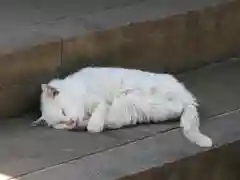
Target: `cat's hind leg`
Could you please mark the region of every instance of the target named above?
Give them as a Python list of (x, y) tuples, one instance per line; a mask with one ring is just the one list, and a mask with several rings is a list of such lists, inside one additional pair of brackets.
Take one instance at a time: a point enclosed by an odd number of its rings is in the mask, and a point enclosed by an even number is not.
[(157, 99), (151, 98), (153, 99), (147, 99), (146, 101), (147, 107), (146, 105), (141, 108), (149, 119), (152, 121), (150, 122), (162, 122), (172, 120), (180, 117), (183, 111), (183, 105), (180, 101), (172, 99), (165, 98), (159, 99), (161, 98)]
[(164, 98), (156, 96), (149, 96), (145, 94), (137, 93), (133, 93), (117, 98), (113, 101), (112, 105), (109, 110), (108, 119), (107, 117), (106, 123), (108, 128), (115, 129), (120, 128), (127, 125), (134, 125), (138, 123), (161, 122), (180, 117), (183, 110), (183, 106), (181, 102), (173, 99)]

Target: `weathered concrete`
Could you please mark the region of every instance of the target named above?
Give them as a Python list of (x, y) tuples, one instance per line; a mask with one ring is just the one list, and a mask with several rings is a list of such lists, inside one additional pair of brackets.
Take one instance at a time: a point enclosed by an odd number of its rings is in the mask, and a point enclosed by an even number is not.
[(0, 57), (0, 102), (5, 102), (0, 104), (0, 117), (15, 116), (21, 115), (25, 112), (30, 110), (35, 109), (38, 104), (39, 96), (41, 88), (40, 87), (40, 83), (47, 82), (55, 76), (56, 70), (60, 65), (61, 53), (61, 46), (59, 41), (54, 43), (50, 43), (43, 45), (39, 45), (33, 48), (22, 51), (18, 51), (11, 54), (4, 55)]
[[(180, 128), (166, 133), (160, 133), (155, 136), (142, 140), (101, 153), (92, 155), (66, 164), (60, 165), (38, 172), (21, 177), (22, 180), (40, 180), (44, 179), (63, 180), (67, 179), (72, 180), (82, 179), (87, 180), (113, 180), (125, 176), (129, 174), (138, 172), (152, 167), (164, 165), (166, 163), (172, 162), (185, 157), (193, 155), (204, 150), (192, 145), (190, 145), (180, 132)], [(221, 117), (207, 122), (203, 124), (202, 130), (213, 138), (214, 142), (220, 145), (240, 139), (240, 132), (239, 128), (240, 124), (240, 113), (233, 113), (233, 114)]]
[(101, 151), (111, 148), (143, 138), (147, 136), (151, 136), (158, 132), (164, 131), (175, 127), (177, 126), (172, 124), (168, 125), (157, 125), (137, 127), (132, 132), (132, 129), (124, 129), (117, 131), (113, 131), (97, 135), (84, 132), (66, 132), (44, 128), (35, 128), (29, 127), (30, 122), (28, 117), (23, 119), (16, 119), (12, 120), (12, 126), (1, 124), (1, 135), (0, 140), (2, 144), (0, 151), (0, 173), (2, 173), (14, 176), (46, 167), (52, 166), (60, 163)]
[[(133, 173), (143, 168), (149, 168), (154, 165), (160, 165), (167, 161), (174, 161), (179, 158), (191, 155), (204, 150), (188, 142), (182, 135), (180, 130), (175, 128), (179, 127), (177, 122), (173, 123), (150, 125), (146, 125), (107, 132), (101, 134), (95, 135), (84, 132), (67, 132), (54, 130), (42, 127), (34, 128), (28, 126), (31, 120), (35, 120), (31, 117), (25, 117), (1, 122), (0, 127), (0, 139), (1, 143), (0, 154), (0, 173), (12, 176), (16, 176), (23, 175), (22, 180), (54, 179), (62, 180), (93, 179), (111, 179)], [(196, 95), (201, 104), (202, 130), (207, 134), (212, 137), (215, 143), (222, 144), (240, 139), (239, 118), (239, 112), (234, 110), (240, 108), (240, 103), (238, 94), (239, 84), (237, 78), (240, 74), (240, 67), (239, 60), (232, 60), (225, 63), (191, 72), (179, 76)], [(227, 112), (231, 112), (224, 115), (219, 115)]]
[(174, 73), (188, 69), (197, 68), (201, 66), (234, 57), (239, 56), (240, 39), (239, 35), (240, 27), (240, 2), (227, 0), (190, 1), (186, 0), (179, 2), (175, 0), (166, 1), (150, 0), (135, 0), (129, 3), (125, 0), (120, 2), (114, 0), (100, 1), (90, 5), (93, 1), (78, 1), (74, 0), (66, 1), (53, 1), (49, 2), (28, 0), (21, 2), (21, 6), (17, 0), (12, 0), (1, 3), (0, 11), (3, 15), (0, 18), (2, 26), (0, 28), (0, 102), (6, 102), (0, 104), (0, 117), (19, 116), (30, 110), (37, 110), (39, 105), (40, 84), (48, 82), (51, 78), (69, 73), (83, 67), (91, 65), (100, 66), (119, 66), (127, 68), (134, 68), (157, 72), (170, 72)]
[(224, 2), (228, 2), (231, 0), (211, 0), (193, 1), (185, 0), (180, 3), (175, 0), (166, 0), (162, 1), (154, 0), (131, 0), (131, 3), (127, 0), (100, 0), (96, 1), (92, 0), (84, 1), (86, 0), (60, 0), (44, 1), (26, 0), (22, 1), (14, 0), (2, 0), (0, 9), (1, 15), (0, 19), (1, 23), (0, 32), (0, 52), (2, 53), (10, 52), (16, 49), (23, 48), (27, 46), (37, 45), (40, 43), (44, 43), (62, 38), (66, 38), (81, 34), (82, 35), (87, 32), (101, 29), (101, 30), (119, 26), (126, 25), (130, 22), (136, 22), (155, 19), (168, 16), (172, 14), (180, 13), (189, 10), (202, 8), (208, 6), (215, 5)]
[(205, 118), (220, 114), (223, 112), (238, 109), (240, 106), (240, 97), (238, 94), (240, 91), (239, 81), (240, 71), (240, 61), (237, 59), (233, 59), (228, 62), (216, 64), (202, 69), (189, 72), (178, 76), (180, 80), (183, 80), (187, 87), (190, 88), (193, 93), (197, 95), (200, 106), (201, 116)]
[(240, 173), (239, 169), (240, 157), (239, 153), (240, 149), (240, 140), (225, 145), (220, 148), (216, 148), (209, 151), (198, 154), (199, 155), (189, 157), (174, 163), (168, 163), (163, 166), (159, 167), (155, 167), (141, 172), (133, 175), (130, 175), (120, 179), (121, 180), (159, 180), (159, 177), (161, 177), (161, 180), (169, 180), (167, 179), (176, 180), (236, 180), (240, 179)]

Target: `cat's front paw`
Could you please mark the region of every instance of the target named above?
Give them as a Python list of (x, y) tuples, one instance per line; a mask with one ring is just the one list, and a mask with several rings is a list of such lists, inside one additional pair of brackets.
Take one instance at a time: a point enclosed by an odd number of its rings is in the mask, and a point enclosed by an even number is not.
[(104, 124), (99, 123), (95, 122), (89, 122), (87, 126), (87, 131), (91, 133), (97, 133), (102, 132), (104, 128)]
[(67, 128), (67, 125), (65, 124), (55, 124), (57, 125), (52, 125), (52, 128), (59, 130), (63, 130)]
[(40, 125), (41, 123), (42, 122), (34, 121), (30, 124), (30, 126), (35, 127)]
[(60, 130), (71, 130), (75, 128), (76, 126), (76, 122), (75, 121), (71, 121), (65, 124), (61, 123), (63, 124), (58, 124), (51, 126), (54, 128)]
[(46, 121), (41, 117), (31, 123), (30, 126), (35, 127), (36, 126), (45, 125), (46, 123)]

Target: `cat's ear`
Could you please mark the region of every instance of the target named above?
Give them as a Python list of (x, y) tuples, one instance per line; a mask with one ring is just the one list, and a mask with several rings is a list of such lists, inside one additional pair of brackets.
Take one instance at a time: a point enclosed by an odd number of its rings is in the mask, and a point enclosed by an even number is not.
[(49, 97), (53, 98), (59, 94), (59, 90), (52, 86), (47, 84), (42, 84), (41, 86), (42, 92), (47, 94)]

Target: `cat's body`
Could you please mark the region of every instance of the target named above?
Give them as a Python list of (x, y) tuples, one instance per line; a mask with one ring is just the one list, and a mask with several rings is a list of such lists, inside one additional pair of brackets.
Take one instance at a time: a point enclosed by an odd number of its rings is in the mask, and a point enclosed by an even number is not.
[(157, 74), (138, 70), (118, 68), (95, 68), (87, 67), (69, 76), (62, 80), (56, 79), (52, 80), (48, 85), (42, 85), (43, 91), (41, 97), (41, 104), (42, 116), (39, 120), (44, 119), (50, 125), (58, 129), (69, 129), (75, 126), (86, 126), (89, 132), (100, 132), (107, 128), (117, 129), (127, 125), (152, 121), (156, 122), (169, 120), (174, 118), (181, 117), (181, 127), (183, 127), (185, 136), (192, 141), (201, 146), (212, 146), (211, 139), (199, 132), (199, 121), (197, 109), (197, 104), (196, 100), (190, 92), (172, 76), (168, 74)]

